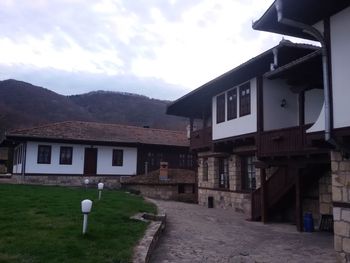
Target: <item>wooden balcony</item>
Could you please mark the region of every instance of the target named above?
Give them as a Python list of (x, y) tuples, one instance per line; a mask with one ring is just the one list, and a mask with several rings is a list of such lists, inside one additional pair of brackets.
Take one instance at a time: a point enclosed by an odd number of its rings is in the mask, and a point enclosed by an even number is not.
[(212, 127), (206, 127), (206, 128), (199, 130), (193, 131), (191, 134), (190, 142), (190, 146), (191, 150), (208, 149), (210, 149), (212, 145)]
[(276, 130), (261, 132), (258, 136), (258, 153), (259, 157), (282, 156), (297, 155), (302, 154), (311, 149), (307, 146), (306, 141), (306, 130), (310, 127), (308, 124), (304, 126), (299, 126)]

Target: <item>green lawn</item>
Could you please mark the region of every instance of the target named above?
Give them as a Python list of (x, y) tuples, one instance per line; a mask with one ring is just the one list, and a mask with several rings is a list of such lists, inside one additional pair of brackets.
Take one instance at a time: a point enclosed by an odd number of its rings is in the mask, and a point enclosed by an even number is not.
[[(151, 204), (144, 202), (141, 197), (129, 195), (121, 191), (112, 191), (104, 190), (101, 201), (97, 201), (97, 189), (86, 189), (40, 186), (12, 185), (0, 185), (0, 262), (23, 262), (27, 263), (42, 262), (72, 262), (77, 263), (84, 262), (92, 262), (96, 263), (105, 262), (130, 262), (133, 248), (145, 231), (147, 224), (139, 221), (129, 219), (129, 217), (138, 212), (155, 212), (156, 208)], [(93, 203), (92, 211), (89, 217), (89, 223), (86, 236), (82, 236), (82, 224), (81, 201), (86, 198), (91, 199)]]

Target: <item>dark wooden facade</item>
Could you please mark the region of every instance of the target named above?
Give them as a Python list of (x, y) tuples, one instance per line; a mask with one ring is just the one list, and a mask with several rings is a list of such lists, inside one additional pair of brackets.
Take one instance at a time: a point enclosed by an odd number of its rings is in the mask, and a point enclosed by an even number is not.
[(138, 147), (137, 168), (137, 174), (144, 174), (146, 171), (149, 172), (156, 170), (160, 168), (160, 162), (168, 162), (168, 167), (171, 169), (186, 169), (195, 170), (197, 167), (197, 161), (194, 154), (190, 152), (188, 147), (183, 147), (155, 145), (143, 145)]

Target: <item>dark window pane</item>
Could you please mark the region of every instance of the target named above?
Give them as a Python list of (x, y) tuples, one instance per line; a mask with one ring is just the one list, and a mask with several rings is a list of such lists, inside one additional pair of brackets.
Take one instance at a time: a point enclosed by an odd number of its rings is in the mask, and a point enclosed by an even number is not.
[(185, 184), (178, 184), (178, 193), (185, 193)]
[(217, 105), (217, 123), (220, 123), (225, 121), (225, 94), (224, 94), (217, 96), (216, 101)]
[(237, 118), (237, 88), (235, 88), (227, 92), (227, 119), (229, 120)]
[(67, 165), (71, 165), (72, 163), (72, 155), (73, 151), (71, 150), (74, 148), (70, 147), (60, 147), (60, 164)]
[(250, 84), (249, 82), (245, 84), (244, 84), (239, 87), (240, 99), (240, 116), (242, 116), (249, 115), (251, 112), (251, 93)]
[(123, 150), (118, 149), (114, 149), (113, 152), (112, 162), (112, 166), (123, 166)]
[(39, 144), (38, 149), (37, 163), (42, 164), (50, 164), (51, 162), (51, 146), (47, 145), (40, 145)]
[(226, 158), (219, 158), (219, 187), (221, 188), (225, 188), (229, 189), (229, 170), (228, 159)]
[(242, 159), (242, 190), (255, 190), (256, 188), (256, 177), (254, 161), (255, 161), (255, 156), (243, 156)]

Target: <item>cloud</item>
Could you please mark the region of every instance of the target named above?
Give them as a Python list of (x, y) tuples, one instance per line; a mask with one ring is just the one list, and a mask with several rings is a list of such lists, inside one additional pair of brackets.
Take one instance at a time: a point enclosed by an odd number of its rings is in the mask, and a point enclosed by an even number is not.
[(1, 78), (10, 77), (39, 84), (63, 94), (78, 93), (95, 89), (123, 90), (161, 98), (175, 98), (193, 89), (269, 48), (280, 40), (280, 36), (251, 30), (251, 21), (259, 17), (273, 1), (249, 0), (140, 0), (136, 1), (122, 0), (37, 0), (30, 1), (12, 0), (1, 0), (0, 5), (0, 68), (2, 72)]

